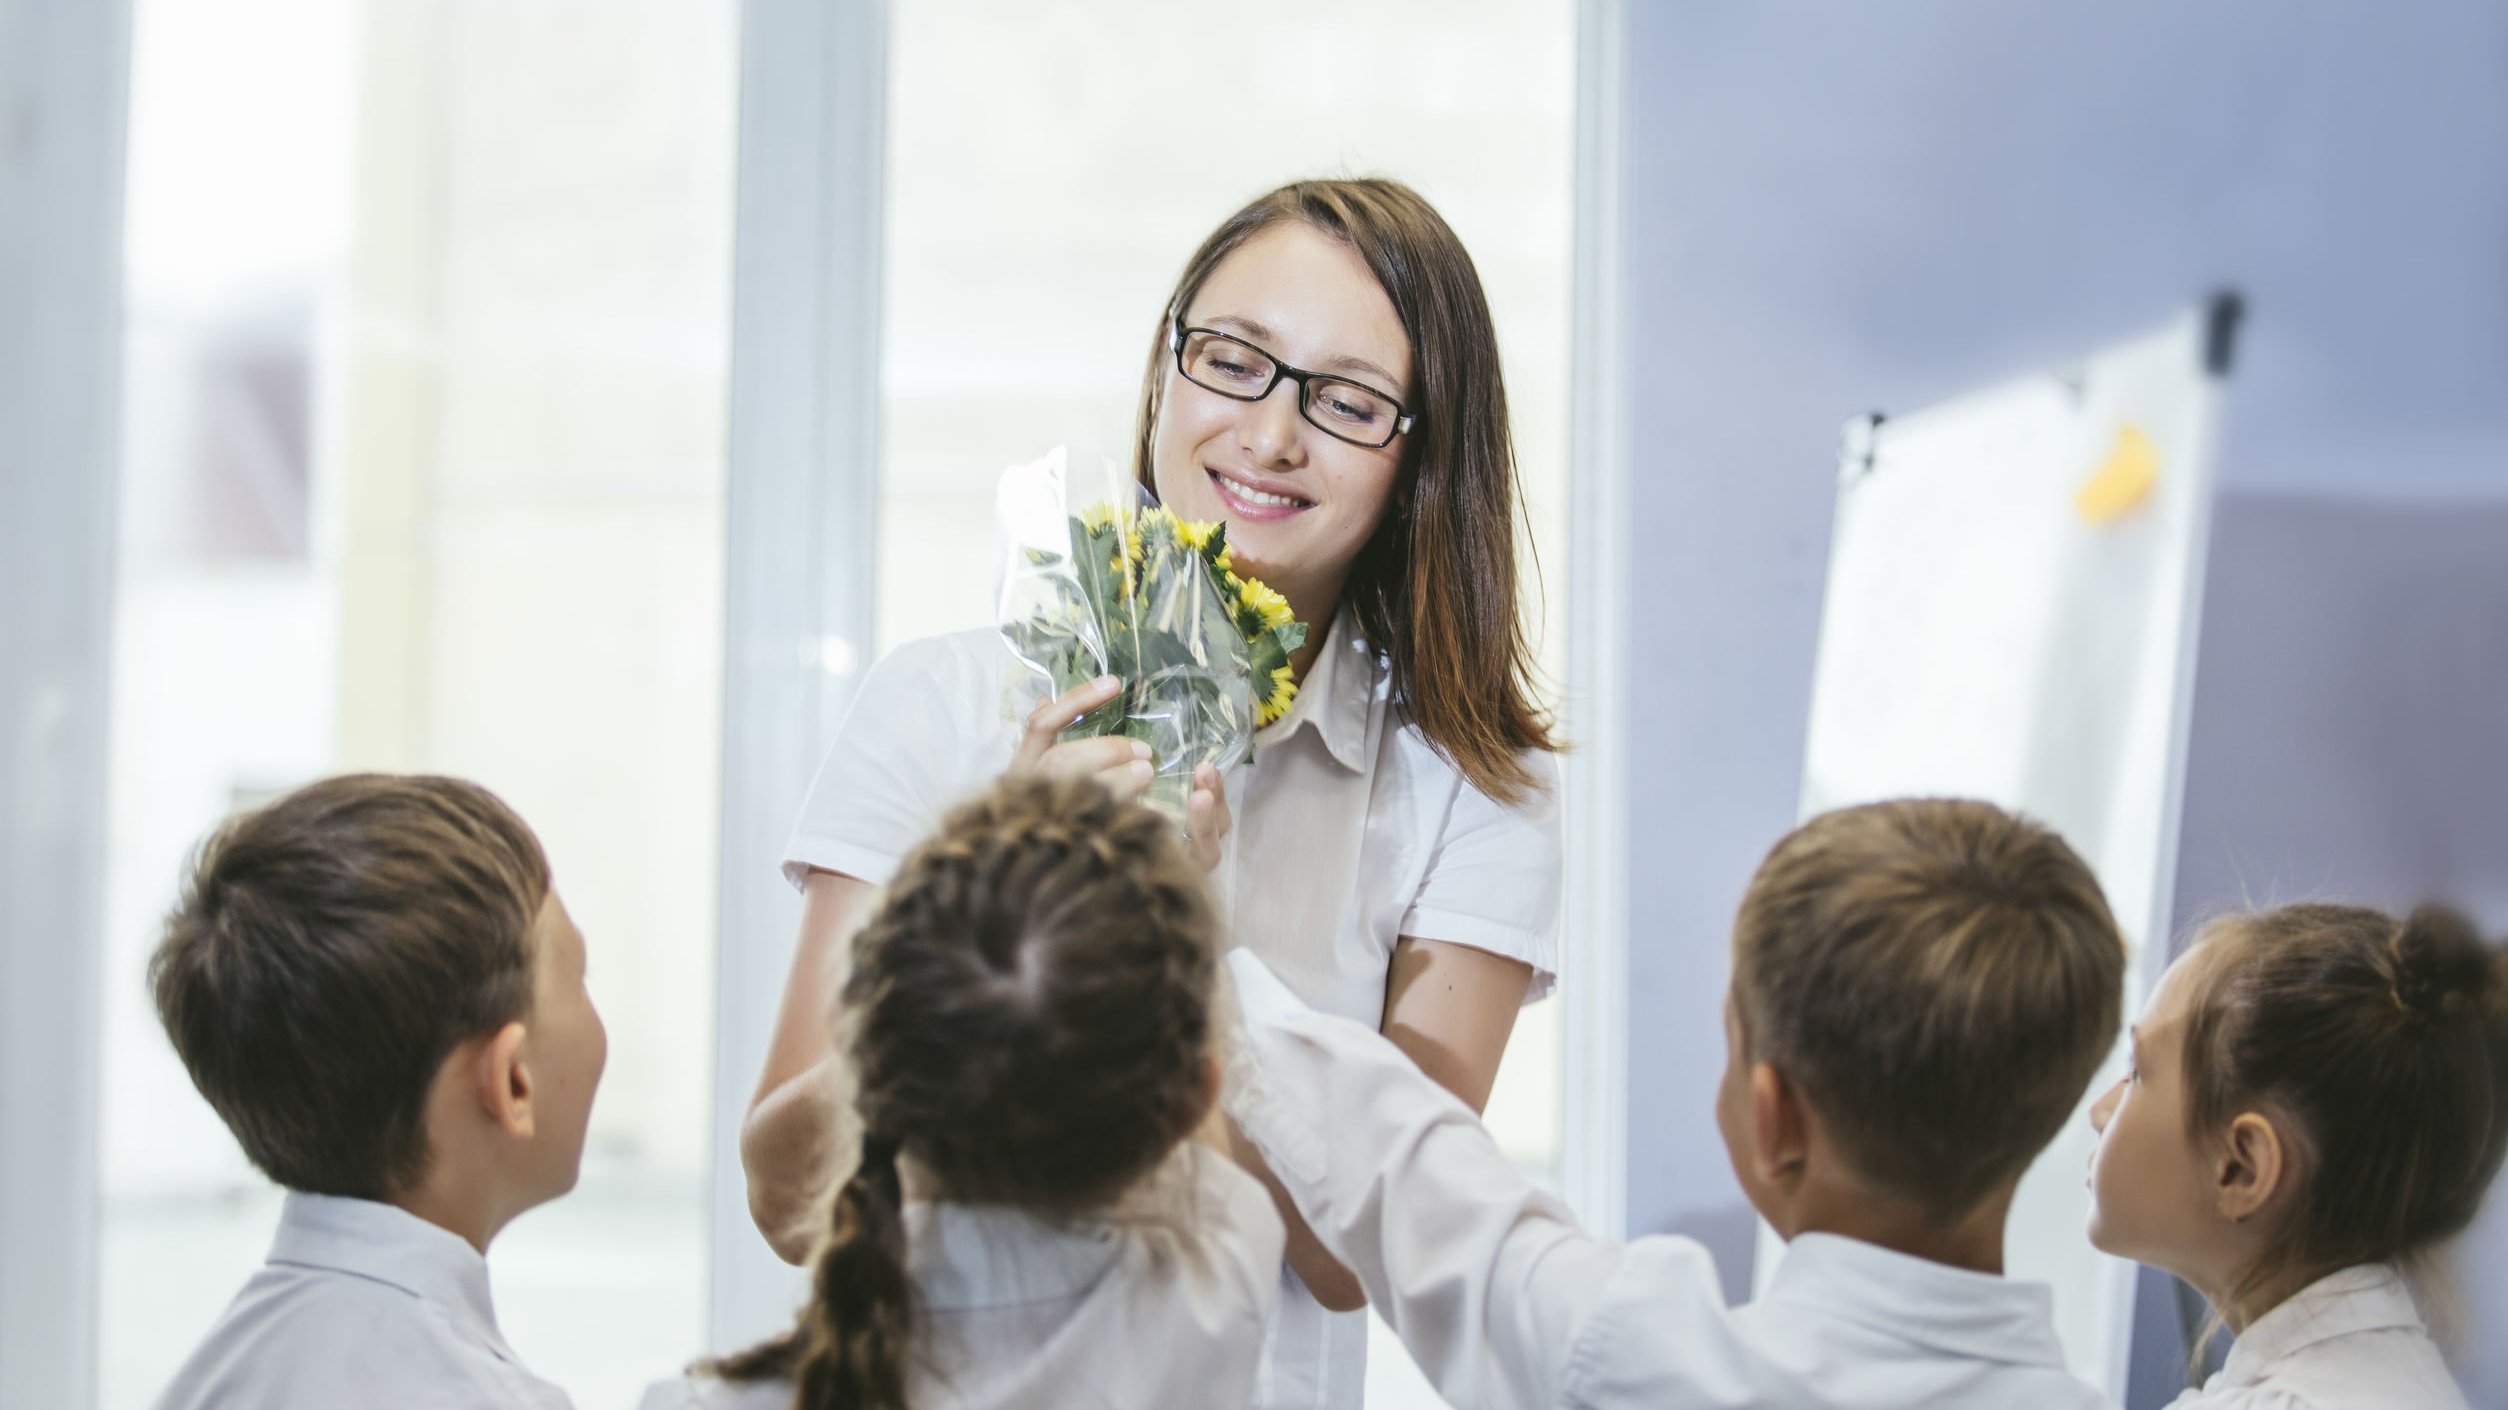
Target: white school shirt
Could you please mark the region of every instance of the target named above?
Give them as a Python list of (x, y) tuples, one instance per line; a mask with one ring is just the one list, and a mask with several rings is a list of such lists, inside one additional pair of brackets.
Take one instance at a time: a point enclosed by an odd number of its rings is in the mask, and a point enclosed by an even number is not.
[(1228, 957), (1245, 1036), (1229, 1080), (1228, 1110), (1262, 1152), (1320, 1239), (1353, 1271), (1438, 1391), (1459, 1410), (1631, 1410), (1793, 1407), (1818, 1410), (2103, 1410), (2112, 1403), (2066, 1370), (2047, 1287), (1935, 1264), (1844, 1238), (1807, 1233), (1792, 1242), (1765, 1297), (1743, 1309), (1727, 1309), (1710, 1255), (1695, 1240), (1657, 1235), (1621, 1245), (1588, 1237), (1561, 1203), (1514, 1168), (1466, 1106), (1427, 1079), (1379, 1034), (1302, 1005), (1257, 958), (1240, 949)]
[(2390, 1265), (2359, 1265), (2322, 1278), (2258, 1318), (2234, 1343), (2221, 1371), (2173, 1402), (2169, 1410), (2465, 1410), (2467, 1402), (2449, 1373), (2400, 1272)]
[(464, 1238), (392, 1205), (356, 1199), (290, 1193), (264, 1267), (249, 1280), (156, 1402), (157, 1410), (336, 1410), (344, 1405), (396, 1410), (572, 1410), (566, 1393), (526, 1371), (497, 1328), (485, 1260)]
[[(1519, 805), (1501, 805), (1472, 786), (1392, 709), (1385, 666), (1344, 609), (1287, 716), (1258, 734), (1253, 757), (1225, 776), (1234, 825), (1212, 882), (1236, 941), (1262, 955), (1306, 1002), (1374, 1028), (1381, 1024), (1390, 957), (1402, 936), (1455, 943), (1522, 960), (1535, 970), (1528, 1001), (1549, 991), (1556, 968), (1561, 849), (1553, 757), (1535, 750), (1523, 756), (1539, 787)], [(1041, 685), (990, 628), (916, 640), (896, 648), (867, 674), (845, 723), (817, 775), (785, 854), (784, 873), (798, 887), (813, 867), (884, 885), (900, 860), (956, 801), (992, 782), (1007, 765)], [(1366, 1313), (1328, 1313), (1284, 1264), (1257, 1410), (1357, 1410), (1365, 1380)]]
[[(1188, 1143), (1172, 1168), (1184, 1190), (1166, 1220), (1087, 1220), (1058, 1225), (1006, 1208), (916, 1202), (906, 1207), (908, 1273), (920, 1304), (922, 1339), (906, 1390), (918, 1410), (1243, 1410), (1252, 1394), (1284, 1244), (1284, 1228), (1265, 1188), (1216, 1152)], [(728, 1383), (709, 1377), (683, 1377), (648, 1389), (639, 1410), (789, 1410), (795, 1394), (790, 1380)]]

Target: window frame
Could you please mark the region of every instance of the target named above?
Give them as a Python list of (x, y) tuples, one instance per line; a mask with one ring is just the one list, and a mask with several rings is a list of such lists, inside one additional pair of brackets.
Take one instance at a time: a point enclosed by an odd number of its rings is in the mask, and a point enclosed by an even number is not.
[(712, 1132), (708, 1197), (709, 1339), (716, 1348), (738, 1347), (788, 1325), (802, 1275), (774, 1257), (750, 1219), (738, 1138), (776, 1014), (798, 928), (800, 900), (778, 875), (784, 844), (817, 762), (871, 659), (877, 555), (887, 22), (886, 0), (745, 0), (742, 6), (727, 468), (720, 849)]
[(0, 747), (0, 1132), (0, 1404), (88, 1405), (93, 1398), (98, 1267), (98, 1117), (111, 631), (117, 530), (123, 178), (128, 109), (128, 0), (0, 0), (0, 106), (24, 140), (0, 146), (0, 467)]

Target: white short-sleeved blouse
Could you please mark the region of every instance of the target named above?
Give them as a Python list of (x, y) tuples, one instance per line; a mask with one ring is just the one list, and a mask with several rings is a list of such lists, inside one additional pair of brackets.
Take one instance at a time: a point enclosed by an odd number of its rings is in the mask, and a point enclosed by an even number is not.
[[(1548, 993), (1557, 971), (1561, 852), (1555, 761), (1546, 751), (1525, 754), (1538, 787), (1517, 804), (1500, 804), (1472, 785), (1392, 708), (1386, 667), (1346, 610), (1337, 619), (1289, 714), (1257, 735), (1253, 756), (1225, 777), (1234, 826), (1214, 882), (1236, 942), (1254, 951), (1309, 1005), (1380, 1027), (1390, 960), (1401, 937), (1451, 942), (1524, 961), (1535, 973), (1528, 1000)], [(871, 670), (811, 789), (785, 855), (784, 872), (797, 886), (814, 867), (881, 884), (948, 807), (998, 776), (1011, 758), (1026, 715), (1043, 690), (991, 628), (917, 640), (895, 649)], [(1327, 1313), (1288, 1271), (1256, 1402), (1261, 1407), (1356, 1407), (1361, 1396), (1366, 1338), (1365, 1313)]]

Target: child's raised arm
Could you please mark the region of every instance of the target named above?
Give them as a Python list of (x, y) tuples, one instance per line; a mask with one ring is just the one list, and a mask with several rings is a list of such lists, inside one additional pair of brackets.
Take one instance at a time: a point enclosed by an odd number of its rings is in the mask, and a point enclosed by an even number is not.
[[(1578, 1347), (1631, 1251), (1591, 1239), (1558, 1200), (1515, 1169), (1467, 1106), (1426, 1077), (1381, 1034), (1307, 1008), (1250, 952), (1237, 949), (1228, 964), (1243, 1016), (1244, 1062), (1230, 1082), (1229, 1109), (1330, 1251), (1349, 1266), (1440, 1394), (1461, 1410), (1548, 1410), (1581, 1380), (1611, 1377), (1611, 1367), (1587, 1365)], [(1695, 1324), (1708, 1332), (1693, 1348), (1705, 1404), (1722, 1404), (1711, 1388), (1721, 1384), (1760, 1404), (1730, 1337), (1713, 1268), (1703, 1250), (1684, 1244), (1644, 1259), (1654, 1311), (1679, 1313), (1665, 1301), (1697, 1301)]]

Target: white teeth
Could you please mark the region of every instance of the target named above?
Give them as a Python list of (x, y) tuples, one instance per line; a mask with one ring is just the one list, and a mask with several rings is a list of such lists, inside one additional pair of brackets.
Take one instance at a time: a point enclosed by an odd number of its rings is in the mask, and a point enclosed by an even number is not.
[(1251, 504), (1259, 506), (1304, 506), (1307, 502), (1294, 497), (1268, 493), (1223, 475), (1219, 476), (1237, 496)]

